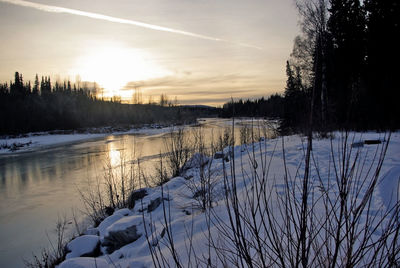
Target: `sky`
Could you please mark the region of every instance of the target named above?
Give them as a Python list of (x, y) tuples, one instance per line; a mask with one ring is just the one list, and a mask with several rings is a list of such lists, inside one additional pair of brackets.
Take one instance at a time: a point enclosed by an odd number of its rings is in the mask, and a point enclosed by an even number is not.
[(232, 98), (255, 98), (283, 92), (286, 80), (285, 63), (290, 55), (295, 37), (299, 31), (297, 14), (293, 0), (95, 0), (42, 0), (38, 1), (0, 0), (0, 82), (12, 80), (15, 71), (22, 73), (25, 81), (34, 79), (35, 74), (52, 76), (52, 81), (78, 78), (83, 81), (96, 82), (102, 88), (101, 95), (107, 97), (117, 95), (126, 101), (130, 101), (135, 90), (141, 92), (145, 103), (150, 96), (155, 101), (162, 94), (178, 99), (179, 104), (221, 105)]

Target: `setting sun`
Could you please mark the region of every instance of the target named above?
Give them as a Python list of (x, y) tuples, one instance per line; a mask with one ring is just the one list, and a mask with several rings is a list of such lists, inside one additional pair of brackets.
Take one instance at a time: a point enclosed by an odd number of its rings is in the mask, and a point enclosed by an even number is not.
[(111, 45), (88, 50), (87, 54), (83, 55), (77, 59), (76, 66), (71, 72), (72, 75), (79, 74), (83, 81), (89, 81), (98, 83), (102, 89), (101, 95), (107, 98), (115, 96), (119, 96), (124, 99), (132, 97), (132, 92), (129, 90), (123, 90), (124, 85), (131, 81), (139, 81), (166, 76), (169, 72), (153, 62), (151, 55), (141, 50), (133, 48)]

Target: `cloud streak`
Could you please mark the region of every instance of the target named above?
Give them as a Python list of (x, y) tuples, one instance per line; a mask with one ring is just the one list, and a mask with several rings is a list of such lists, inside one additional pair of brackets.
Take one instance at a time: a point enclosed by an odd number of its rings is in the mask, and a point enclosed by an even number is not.
[(235, 74), (208, 76), (195, 76), (189, 75), (182, 77), (170, 76), (142, 81), (131, 81), (124, 86), (123, 91), (132, 91), (139, 88), (145, 97), (150, 96), (156, 97), (165, 93), (170, 96), (177, 96), (181, 104), (205, 104), (220, 105), (228, 101), (232, 97), (236, 99), (241, 98), (257, 98), (261, 95), (274, 93), (276, 91), (265, 89), (269, 87), (253, 81), (257, 78), (250, 75)]
[(200, 39), (227, 43), (234, 44), (239, 46), (262, 50), (262, 48), (250, 44), (233, 42), (228, 40), (223, 39), (190, 32), (180, 30), (146, 23), (138, 21), (119, 18), (96, 13), (89, 12), (73, 9), (55, 6), (36, 3), (28, 1), (20, 0), (0, 0), (2, 2), (24, 7), (31, 8), (46, 12), (57, 13), (62, 13), (86, 17), (94, 19), (135, 26), (149, 29), (153, 30), (178, 34)]
[(198, 77), (199, 76), (185, 75), (184, 77), (172, 76), (167, 76), (159, 78), (150, 79), (142, 81), (133, 81), (129, 82), (124, 86), (123, 90), (130, 90), (134, 89), (138, 87), (145, 88), (163, 88), (167, 87), (171, 88), (182, 89), (193, 88), (201, 86), (204, 87), (231, 87), (235, 86), (243, 87), (244, 85), (248, 85), (255, 81), (255, 77), (251, 76), (235, 74), (229, 74), (227, 75), (221, 75)]

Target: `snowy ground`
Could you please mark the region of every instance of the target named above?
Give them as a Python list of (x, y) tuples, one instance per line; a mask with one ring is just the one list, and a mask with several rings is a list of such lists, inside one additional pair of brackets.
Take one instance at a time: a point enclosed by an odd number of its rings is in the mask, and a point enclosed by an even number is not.
[[(254, 145), (254, 155), (252, 145), (235, 147), (234, 151), (235, 161), (223, 162), (223, 159), (213, 159), (210, 166), (206, 165), (206, 175), (210, 174), (212, 185), (212, 207), (205, 211), (200, 209), (199, 194), (201, 176), (200, 161), (195, 159), (192, 164), (192, 168), (187, 170), (182, 177), (173, 178), (162, 187), (144, 189), (146, 196), (137, 199), (133, 209), (124, 208), (116, 211), (102, 222), (97, 228), (89, 228), (84, 236), (79, 237), (68, 244), (69, 253), (66, 260), (58, 267), (62, 268), (83, 267), (151, 267), (158, 262), (163, 266), (167, 264), (175, 266), (172, 253), (186, 267), (206, 266), (209, 260), (212, 265), (223, 266), (216, 250), (207, 246), (212, 241), (223, 248), (220, 253), (232, 246), (224, 233), (229, 235), (230, 227), (224, 191), (223, 164), (231, 181), (231, 163), (236, 162), (236, 184), (239, 200), (243, 204), (248, 201), (249, 191), (256, 184), (251, 184), (253, 167), (261, 174), (262, 163), (266, 158), (269, 167), (268, 178), (272, 196), (278, 196), (283, 194), (285, 172), (283, 159), (284, 154), (289, 178), (296, 179), (296, 172), (303, 174), (304, 148), (307, 142), (303, 137), (291, 136), (259, 142)], [(379, 177), (379, 183), (371, 203), (371, 210), (383, 210), (394, 204), (394, 198), (398, 193), (400, 170), (400, 132), (392, 134), (390, 144)], [(328, 179), (332, 176), (333, 156), (337, 161), (340, 157), (338, 151), (342, 145), (340, 133), (335, 133), (331, 143), (331, 139), (315, 139), (313, 147), (313, 162), (311, 166), (311, 178), (315, 181), (320, 177), (323, 184), (328, 183), (335, 184)], [(360, 174), (367, 172), (377, 150), (386, 143), (384, 134), (372, 133), (350, 134), (349, 144), (367, 140), (381, 140), (381, 145), (373, 144), (369, 145), (360, 143), (352, 149), (352, 153), (361, 152), (361, 163), (355, 171)], [(173, 239), (174, 249), (170, 248), (170, 239)], [(284, 150), (282, 150), (282, 138), (284, 142)], [(335, 185), (331, 193), (334, 195)], [(315, 192), (320, 188), (315, 187)], [(317, 165), (319, 173), (317, 177)], [(153, 250), (153, 256), (149, 249)]]
[(62, 133), (62, 131), (48, 132), (42, 132), (30, 133), (15, 137), (6, 137), (0, 138), (0, 154), (11, 154), (19, 152), (27, 152), (39, 149), (55, 146), (83, 141), (105, 137), (111, 135), (138, 134), (143, 134), (154, 135), (170, 131), (170, 127), (162, 127), (158, 125), (151, 125), (151, 126), (139, 128), (133, 128), (129, 130), (117, 131), (119, 130), (105, 128), (101, 129), (88, 130), (86, 133), (77, 133), (73, 132), (66, 134), (56, 134), (58, 133)]

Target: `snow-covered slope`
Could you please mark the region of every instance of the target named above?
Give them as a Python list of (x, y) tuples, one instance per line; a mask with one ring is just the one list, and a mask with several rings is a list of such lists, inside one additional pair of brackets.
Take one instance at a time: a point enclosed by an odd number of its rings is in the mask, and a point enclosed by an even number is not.
[[(234, 203), (225, 199), (235, 190), (231, 187), (235, 181), (240, 211), (244, 214), (248, 211), (252, 211), (251, 204), (268, 205), (260, 200), (264, 196), (251, 194), (267, 192), (268, 201), (272, 208), (281, 204), (277, 200), (285, 196), (285, 176), (291, 182), (290, 186), (297, 201), (301, 200), (301, 188), (298, 183), (303, 177), (306, 139), (297, 135), (258, 142), (253, 145), (236, 146), (228, 161), (223, 158), (202, 160), (196, 153), (192, 168), (186, 170), (182, 176), (173, 178), (161, 187), (145, 188), (146, 194), (142, 199), (137, 199), (133, 209), (119, 209), (106, 219), (97, 227), (89, 230), (88, 235), (77, 238), (68, 245), (70, 252), (67, 256), (67, 260), (60, 264), (59, 268), (74, 267), (146, 267), (176, 265), (176, 260), (185, 267), (207, 266), (207, 263), (218, 266), (225, 264), (232, 264), (235, 260), (230, 259), (235, 248), (229, 236), (232, 232), (231, 221), (236, 221), (228, 211), (232, 212)], [(321, 188), (329, 189), (328, 195), (334, 198), (337, 194), (334, 165), (342, 163), (341, 154), (344, 145), (342, 133), (334, 133), (334, 139), (315, 139), (313, 143), (311, 170), (311, 191), (316, 195), (310, 195), (311, 203), (315, 205), (315, 216), (328, 205), (321, 200), (313, 199), (321, 195)], [(352, 133), (349, 137), (347, 149), (350, 159), (359, 158), (357, 164), (353, 170), (354, 178), (352, 189), (360, 189), (356, 201), (366, 195), (366, 187), (358, 178), (373, 177), (380, 150), (387, 143), (385, 134), (369, 133), (360, 134)], [(385, 159), (380, 172), (379, 181), (370, 204), (370, 211), (383, 211), (393, 205), (398, 191), (400, 171), (400, 133), (393, 133), (391, 138)], [(260, 218), (268, 216), (262, 213), (254, 218), (260, 229), (261, 243), (268, 244), (266, 233), (262, 231), (264, 223), (269, 223)], [(354, 143), (370, 139), (381, 140), (382, 144), (375, 144), (350, 147)], [(256, 190), (262, 177), (268, 180), (263, 190)], [(201, 196), (211, 196), (203, 210)], [(264, 260), (269, 265), (280, 266), (272, 260)], [(277, 223), (284, 222), (281, 215), (276, 215)], [(258, 258), (257, 251), (249, 251), (254, 253), (254, 261)], [(233, 162), (236, 170), (234, 177), (232, 173)], [(363, 225), (366, 220), (362, 219), (357, 223)], [(382, 230), (373, 230), (377, 235)], [(207, 187), (201, 188), (205, 181)], [(321, 229), (316, 234), (325, 232)], [(208, 192), (204, 195), (203, 188)]]

